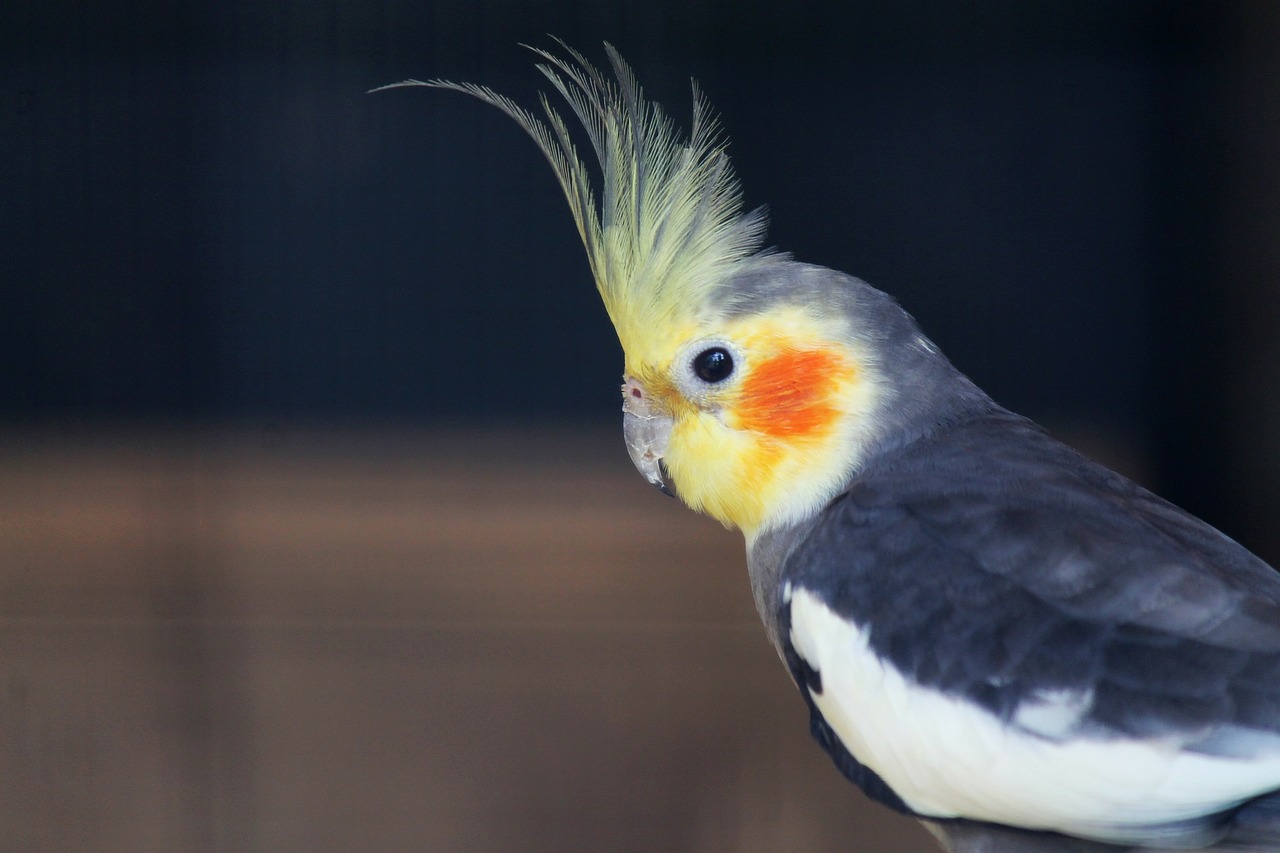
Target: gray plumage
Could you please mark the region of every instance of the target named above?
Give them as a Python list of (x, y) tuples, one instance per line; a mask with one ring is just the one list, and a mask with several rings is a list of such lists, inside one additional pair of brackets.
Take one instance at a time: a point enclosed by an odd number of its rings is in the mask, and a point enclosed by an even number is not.
[[(1219, 531), (1049, 437), (1042, 429), (989, 401), (922, 338), (909, 317), (888, 298), (858, 280), (808, 268), (837, 293), (845, 311), (856, 305), (856, 328), (873, 330), (885, 372), (895, 377), (894, 422), (842, 491), (819, 516), (793, 528), (768, 531), (754, 542), (749, 562), (756, 599), (769, 632), (809, 701), (807, 686), (821, 692), (821, 674), (812, 671), (791, 644), (787, 589), (807, 589), (841, 617), (867, 631), (872, 652), (913, 683), (971, 703), (1009, 726), (1018, 726), (1018, 710), (1046, 695), (1088, 695), (1088, 704), (1063, 730), (1027, 732), (1031, 736), (1062, 740), (1163, 739), (1186, 751), (1238, 759), (1280, 750), (1280, 574)], [(893, 790), (846, 751), (810, 700), (815, 734), (845, 773), (873, 797), (902, 811), (910, 811)], [(1236, 803), (1160, 833), (1189, 844), (1228, 835)], [(1266, 807), (1250, 832), (1274, 831), (1274, 807)]]
[[(764, 215), (743, 212), (723, 144), (696, 97), (691, 138), (682, 140), (660, 109), (645, 100), (628, 67), (607, 47), (616, 84), (567, 47), (568, 60), (539, 50), (545, 73), (584, 126), (604, 173), (599, 205), (564, 121), (543, 99), (548, 125), (488, 88), (435, 81), (427, 85), (461, 90), (503, 110), (534, 137), (562, 184), (626, 358), (624, 432), (632, 458), (648, 481), (681, 498), (747, 533), (752, 589), (768, 631), (810, 707), (813, 733), (848, 777), (889, 807), (949, 820), (931, 822), (955, 851), (1042, 850), (1059, 839), (1018, 829), (1050, 829), (1132, 845), (1205, 846), (1231, 837), (1280, 850), (1280, 580), (1280, 576), (1223, 534), (1055, 441), (1033, 424), (1000, 408), (951, 366), (892, 299), (854, 278), (757, 250), (763, 238)], [(804, 331), (781, 342), (795, 353), (825, 334), (854, 358), (829, 362), (840, 395), (831, 432), (811, 431), (794, 447), (721, 407), (733, 401), (733, 360), (755, 355), (720, 333), (790, 303)], [(771, 418), (793, 405), (821, 409), (832, 402), (789, 374), (771, 394)], [(701, 359), (714, 354), (730, 372), (703, 372)], [(769, 507), (732, 499), (767, 492)], [(795, 451), (776, 464), (759, 461), (781, 448)], [(1060, 849), (1093, 850), (1095, 843), (1074, 841)], [(997, 821), (1015, 828), (995, 829), (965, 819)], [(833, 455), (806, 455), (824, 440)]]

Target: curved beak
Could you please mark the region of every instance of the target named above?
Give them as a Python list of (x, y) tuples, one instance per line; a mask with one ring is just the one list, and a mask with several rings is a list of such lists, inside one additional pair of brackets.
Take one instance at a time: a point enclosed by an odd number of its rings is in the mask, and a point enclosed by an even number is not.
[(673, 419), (671, 415), (657, 406), (642, 385), (628, 376), (622, 388), (624, 398), (623, 409), (623, 432), (629, 455), (634, 465), (647, 481), (669, 496), (675, 497), (663, 460), (673, 426)]

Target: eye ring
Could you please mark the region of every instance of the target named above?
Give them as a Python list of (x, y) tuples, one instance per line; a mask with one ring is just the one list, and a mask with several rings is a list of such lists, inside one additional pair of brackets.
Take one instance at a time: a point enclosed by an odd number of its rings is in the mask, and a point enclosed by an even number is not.
[(735, 369), (735, 363), (732, 355), (727, 348), (720, 346), (712, 346), (697, 353), (692, 360), (691, 367), (694, 374), (700, 380), (709, 384), (714, 384), (722, 382), (730, 377)]

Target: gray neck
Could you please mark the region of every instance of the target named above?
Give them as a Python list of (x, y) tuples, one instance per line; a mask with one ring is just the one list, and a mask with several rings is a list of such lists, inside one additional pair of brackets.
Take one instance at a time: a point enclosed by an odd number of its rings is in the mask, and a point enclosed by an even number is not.
[[(877, 370), (893, 383), (875, 412), (867, 414), (875, 420), (877, 437), (867, 449), (862, 465), (891, 456), (905, 446), (980, 411), (989, 410), (996, 405), (953, 366), (921, 332), (913, 319), (890, 297), (859, 280), (822, 268), (792, 265), (790, 280), (794, 293), (810, 289), (833, 309), (846, 311), (852, 327), (877, 357)], [(779, 587), (786, 561), (822, 517), (821, 509), (816, 515), (795, 525), (762, 531), (748, 546), (748, 566), (756, 604), (773, 644), (780, 649)], [(848, 483), (856, 481), (860, 470), (851, 471)]]
[(781, 655), (781, 626), (777, 607), (782, 570), (794, 549), (803, 541), (816, 523), (818, 516), (796, 525), (767, 530), (758, 535), (747, 550), (748, 568), (754, 600), (770, 641)]

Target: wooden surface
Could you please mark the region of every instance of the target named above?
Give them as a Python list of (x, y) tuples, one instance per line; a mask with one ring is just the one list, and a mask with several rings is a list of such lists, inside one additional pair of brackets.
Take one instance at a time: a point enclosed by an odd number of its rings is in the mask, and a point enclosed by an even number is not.
[(809, 738), (803, 705), (766, 640), (750, 600), (741, 538), (651, 490), (630, 467), (618, 433), (148, 430), (10, 432), (0, 438), (0, 822), (6, 850), (242, 851), (411, 850), (470, 851), (937, 851), (921, 827), (869, 804), (844, 782)]

